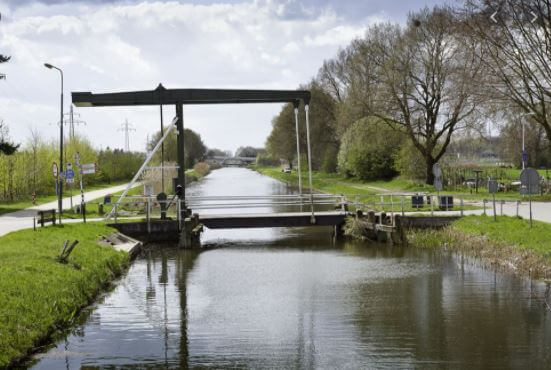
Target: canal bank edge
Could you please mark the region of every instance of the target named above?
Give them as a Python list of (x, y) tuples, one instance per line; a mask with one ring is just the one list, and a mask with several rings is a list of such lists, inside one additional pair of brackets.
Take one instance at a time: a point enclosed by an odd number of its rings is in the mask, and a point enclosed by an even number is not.
[(496, 222), (492, 217), (471, 215), (453, 221), (450, 226), (438, 229), (407, 229), (406, 234), (408, 245), (417, 248), (440, 249), (464, 254), (469, 257), (479, 258), (484, 264), (505, 269), (522, 276), (551, 282), (551, 229), (551, 224), (536, 221), (531, 229), (528, 221), (520, 218), (504, 216), (498, 217)]
[[(101, 236), (112, 235), (116, 230), (101, 223), (90, 222), (86, 224), (67, 224), (60, 226), (18, 231), (0, 237), (0, 259), (2, 263), (0, 270), (0, 326), (0, 368), (16, 364), (38, 350), (73, 324), (75, 319), (83, 308), (93, 303), (99, 294), (110, 286), (111, 282), (126, 270), (132, 257), (138, 250), (141, 243), (127, 239), (125, 243), (117, 243), (121, 250), (103, 245), (100, 241)], [(63, 244), (68, 239), (80, 241), (68, 259), (68, 263), (60, 263), (57, 259)]]

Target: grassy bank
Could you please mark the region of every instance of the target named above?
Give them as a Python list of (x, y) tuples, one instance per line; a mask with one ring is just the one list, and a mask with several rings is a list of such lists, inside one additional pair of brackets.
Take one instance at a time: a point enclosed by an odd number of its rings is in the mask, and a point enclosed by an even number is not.
[[(374, 181), (364, 181), (353, 178), (347, 178), (339, 174), (331, 173), (326, 173), (313, 171), (313, 187), (317, 190), (324, 192), (336, 194), (358, 194), (366, 197), (387, 192), (422, 192), (435, 193), (434, 187), (398, 177), (387, 181), (382, 180)], [(298, 174), (294, 170), (290, 173), (283, 173), (280, 167), (268, 167), (253, 165), (250, 168), (258, 172), (287, 183), (294, 186), (298, 186)], [(491, 195), (485, 187), (479, 187), (478, 194), (466, 187), (459, 187), (454, 190), (449, 189), (441, 192), (442, 195), (461, 195), (467, 200), (474, 200), (491, 199)], [(505, 199), (509, 200), (518, 199), (522, 199), (518, 191), (510, 191), (506, 193), (501, 192), (496, 195), (496, 199)], [(551, 200), (551, 194), (533, 196), (532, 199), (536, 201), (547, 201)], [(302, 177), (303, 187), (308, 187), (308, 173), (303, 171)]]
[(443, 248), (449, 250), (464, 252), (474, 257), (479, 257), (489, 263), (506, 267), (519, 273), (529, 275), (536, 278), (551, 279), (551, 224), (535, 221), (531, 229), (529, 225), (529, 221), (518, 218), (504, 216), (498, 217), (498, 221), (494, 222), (493, 217), (485, 216), (468, 216), (454, 222), (451, 226), (441, 230), (424, 230), (410, 231), (408, 237), (411, 245), (422, 248)]
[[(123, 271), (128, 262), (128, 254), (98, 244), (98, 236), (109, 234), (116, 230), (99, 223), (89, 223), (43, 228), (36, 231), (26, 230), (11, 233), (0, 238), (0, 343), (0, 368), (7, 366), (14, 361), (23, 357), (58, 331), (70, 325), (81, 308), (91, 303), (104, 286)], [(76, 239), (80, 241), (69, 258), (69, 263), (63, 264), (56, 260), (65, 239)]]
[[(358, 201), (375, 204), (370, 208), (378, 210), (398, 212), (402, 210), (401, 200), (400, 197), (385, 196), (383, 200), (386, 205), (383, 208), (375, 203), (381, 203), (380, 194), (391, 191), (394, 192), (426, 192), (433, 191), (425, 187), (415, 187), (406, 180), (396, 179), (389, 181), (363, 182), (359, 180), (355, 179), (346, 178), (338, 174), (318, 172), (313, 172), (312, 177), (313, 188), (317, 191), (325, 193), (351, 195), (358, 196)], [(253, 165), (252, 169), (262, 174), (276, 179), (286, 183), (292, 186), (298, 186), (298, 176), (297, 172), (285, 173), (278, 167), (265, 167)], [(408, 197), (404, 203), (404, 212), (417, 211), (429, 212), (431, 209), (430, 205), (425, 204), (424, 208), (412, 209), (411, 202)], [(302, 185), (304, 189), (308, 188), (308, 175), (303, 173)], [(482, 207), (464, 204), (463, 210), (479, 209)], [(459, 208), (459, 200), (455, 199), (455, 205), (457, 211)], [(392, 201), (395, 205), (389, 205)], [(353, 201), (355, 198), (348, 197)], [(436, 206), (433, 210), (438, 210)]]
[[(58, 197), (55, 195), (47, 195), (35, 198), (37, 199), (34, 205), (30, 199), (25, 200), (10, 202), (0, 202), (0, 215), (7, 213), (14, 212), (27, 208), (46, 203), (56, 201)], [(85, 187), (84, 190), (86, 192), (90, 191), (99, 190), (110, 187), (120, 185), (126, 183), (126, 181), (121, 182), (116, 182), (100, 184), (90, 185)], [(80, 196), (80, 190), (79, 186), (75, 181), (75, 183), (71, 190), (75, 202), (79, 202)], [(66, 185), (64, 185), (64, 199), (70, 195)]]

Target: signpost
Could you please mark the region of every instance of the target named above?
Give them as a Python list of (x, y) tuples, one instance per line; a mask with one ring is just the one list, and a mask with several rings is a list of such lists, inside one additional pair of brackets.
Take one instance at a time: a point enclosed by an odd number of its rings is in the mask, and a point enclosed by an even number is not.
[(82, 164), (80, 168), (81, 170), (81, 174), (95, 174), (97, 170), (97, 166), (96, 163), (90, 163), (88, 164)]
[(52, 167), (53, 177), (54, 177), (56, 181), (55, 182), (55, 188), (56, 196), (58, 193), (58, 189), (57, 185), (58, 181), (57, 181), (59, 173), (58, 170), (58, 166), (56, 162), (53, 162)]
[(497, 221), (496, 210), (495, 194), (498, 190), (498, 184), (496, 180), (491, 180), (493, 179), (489, 178), (488, 183), (488, 189), (489, 193), (491, 193), (493, 197), (493, 205), (494, 221)]
[[(437, 198), (440, 205), (441, 198), (440, 200), (440, 192), (443, 188), (442, 177), (442, 172), (439, 164), (436, 162), (433, 166), (432, 171), (435, 178), (434, 179), (434, 186), (437, 192)], [(446, 203), (446, 211), (447, 209), (447, 201)]]
[(67, 164), (66, 174), (65, 172), (66, 183), (70, 184), (74, 183), (74, 171), (72, 167), (72, 165), (69, 161)]
[(540, 175), (535, 169), (531, 168), (526, 168), (521, 171), (520, 177), (521, 185), (520, 189), (520, 193), (524, 195), (528, 194), (529, 200), (529, 207), (530, 223), (530, 227), (532, 227), (532, 207), (531, 194), (539, 194), (540, 190)]

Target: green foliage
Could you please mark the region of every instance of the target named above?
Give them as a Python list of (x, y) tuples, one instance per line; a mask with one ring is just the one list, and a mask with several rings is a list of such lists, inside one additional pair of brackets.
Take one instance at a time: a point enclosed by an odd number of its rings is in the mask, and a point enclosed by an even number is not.
[(425, 160), (417, 148), (413, 144), (411, 141), (406, 141), (395, 154), (394, 165), (395, 170), (399, 172), (402, 177), (413, 180), (424, 180), (426, 175), (426, 164)]
[(136, 152), (126, 152), (120, 149), (113, 149), (107, 148), (107, 149), (99, 152), (97, 163), (99, 168), (99, 173), (98, 175), (101, 180), (109, 183), (132, 178), (143, 163), (145, 159), (145, 154)]
[(333, 173), (337, 172), (338, 165), (338, 161), (337, 159), (339, 150), (337, 149), (339, 148), (333, 145), (330, 145), (326, 150), (324, 154), (324, 156), (321, 168), (322, 171), (328, 173)]
[[(0, 119), (0, 155), (4, 154), (5, 155), (10, 155), (14, 154), (20, 145), (17, 145), (8, 141), (8, 128), (4, 121)], [(10, 59), (2, 60), (3, 56), (0, 54), (0, 63), (1, 63)]]
[(403, 139), (402, 134), (390, 128), (385, 124), (374, 118), (365, 118), (359, 120), (352, 124), (343, 136), (338, 157), (339, 170), (346, 176), (353, 176), (363, 180), (386, 179), (392, 178), (397, 174), (394, 167), (394, 161), (396, 150), (399, 144)]
[(246, 146), (244, 147), (240, 147), (236, 150), (235, 155), (237, 157), (256, 157), (260, 154), (263, 154), (266, 150), (262, 148), (255, 148), (250, 146)]
[[(191, 168), (197, 163), (202, 160), (207, 152), (207, 149), (202, 140), (200, 135), (189, 129), (184, 129), (184, 160), (186, 169)], [(164, 146), (164, 157), (165, 163), (168, 162), (178, 163), (177, 144), (177, 133), (174, 129), (166, 139), (163, 144)], [(160, 131), (157, 131), (148, 143), (148, 150), (152, 150), (155, 146), (162, 136)], [(152, 160), (153, 164), (161, 164), (161, 148), (156, 153)]]
[[(306, 88), (310, 90), (312, 95), (309, 108), (312, 163), (313, 169), (321, 169), (325, 160), (327, 150), (334, 151), (334, 147), (338, 147), (338, 139), (336, 134), (335, 103), (331, 96), (326, 92), (322, 88), (316, 81), (312, 81)], [(296, 160), (296, 128), (294, 110), (293, 104), (286, 104), (278, 115), (272, 120), (272, 130), (266, 142), (266, 148), (272, 157), (285, 161), (292, 167), (292, 163)], [(299, 142), (301, 154), (307, 153), (307, 145), (306, 118), (303, 104), (301, 101), (299, 109)]]
[(256, 158), (256, 164), (260, 166), (276, 166), (280, 164), (278, 160), (274, 158), (268, 153), (260, 153)]
[[(32, 349), (60, 328), (70, 325), (81, 308), (90, 303), (104, 285), (121, 273), (128, 260), (128, 255), (123, 252), (118, 252), (111, 248), (98, 245), (98, 236), (110, 234), (116, 230), (99, 223), (88, 223), (41, 228), (36, 231), (28, 230), (14, 232), (0, 238), (0, 259), (2, 263), (0, 270), (0, 331), (0, 367), (7, 367), (12, 361), (24, 356)], [(71, 255), (71, 264), (61, 264), (57, 262), (60, 247), (68, 236), (73, 239), (78, 239), (80, 243)]]

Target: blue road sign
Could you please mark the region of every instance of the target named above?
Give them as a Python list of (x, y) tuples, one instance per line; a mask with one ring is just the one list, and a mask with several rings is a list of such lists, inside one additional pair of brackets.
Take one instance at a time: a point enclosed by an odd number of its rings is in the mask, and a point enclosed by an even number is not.
[(526, 163), (528, 160), (528, 155), (526, 151), (523, 151), (522, 154), (522, 162)]
[(72, 169), (68, 169), (66, 172), (66, 179), (73, 179), (74, 177), (74, 171)]

